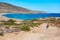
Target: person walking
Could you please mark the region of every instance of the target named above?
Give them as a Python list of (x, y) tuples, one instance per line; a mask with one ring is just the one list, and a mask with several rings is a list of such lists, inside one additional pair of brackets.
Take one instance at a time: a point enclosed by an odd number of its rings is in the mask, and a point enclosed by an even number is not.
[(47, 30), (49, 27), (49, 22), (46, 27)]

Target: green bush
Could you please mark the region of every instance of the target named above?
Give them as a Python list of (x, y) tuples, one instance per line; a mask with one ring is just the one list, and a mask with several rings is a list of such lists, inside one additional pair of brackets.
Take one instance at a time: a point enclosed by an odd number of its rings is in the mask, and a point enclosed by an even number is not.
[(7, 22), (5, 20), (1, 20), (1, 22)]
[(6, 25), (14, 25), (16, 21), (17, 20), (9, 19), (8, 21), (3, 24)]
[(24, 31), (30, 31), (30, 27), (26, 26), (27, 27), (22, 27), (21, 30)]

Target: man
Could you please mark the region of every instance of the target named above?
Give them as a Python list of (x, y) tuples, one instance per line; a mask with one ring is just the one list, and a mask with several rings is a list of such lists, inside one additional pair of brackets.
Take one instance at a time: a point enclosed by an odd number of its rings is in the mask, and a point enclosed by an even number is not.
[(46, 27), (48, 30), (49, 26), (49, 22)]

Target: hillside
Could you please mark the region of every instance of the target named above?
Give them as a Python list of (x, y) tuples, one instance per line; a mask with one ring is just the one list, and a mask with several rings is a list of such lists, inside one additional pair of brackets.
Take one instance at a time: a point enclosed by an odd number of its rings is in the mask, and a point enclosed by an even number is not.
[(46, 13), (43, 11), (34, 11), (21, 7), (15, 6), (11, 4), (2, 2), (0, 2), (0, 13)]

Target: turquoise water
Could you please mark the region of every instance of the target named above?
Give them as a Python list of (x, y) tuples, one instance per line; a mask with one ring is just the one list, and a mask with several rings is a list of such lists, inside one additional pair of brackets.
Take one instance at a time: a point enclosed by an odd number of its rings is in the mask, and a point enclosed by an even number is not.
[(44, 18), (55, 17), (60, 17), (60, 14), (58, 13), (53, 13), (41, 14), (20, 14), (17, 13), (13, 14), (8, 14), (2, 15), (8, 17), (8, 18), (12, 18), (25, 20), (31, 20), (40, 18)]

